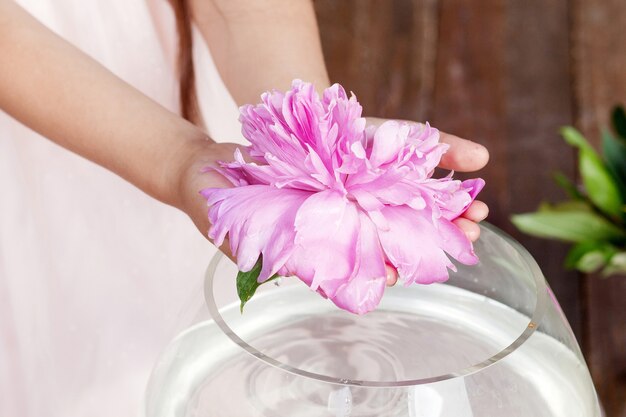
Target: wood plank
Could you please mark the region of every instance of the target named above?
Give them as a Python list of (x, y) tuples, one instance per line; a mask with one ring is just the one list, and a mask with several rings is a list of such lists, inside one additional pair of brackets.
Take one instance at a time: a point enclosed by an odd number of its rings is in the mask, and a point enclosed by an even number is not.
[[(506, 54), (505, 60), (507, 77), (506, 98), (507, 137), (508, 143), (506, 159), (507, 170), (511, 173), (509, 180), (510, 191), (508, 213), (534, 211), (540, 201), (556, 202), (566, 199), (565, 195), (554, 182), (552, 178), (555, 172), (561, 172), (573, 179), (576, 172), (576, 160), (574, 151), (564, 143), (558, 132), (560, 127), (573, 124), (573, 93), (570, 80), (569, 7), (567, 0), (545, 1), (539, 10), (535, 3), (511, 0), (507, 3)], [(575, 333), (581, 341), (582, 327), (581, 277), (577, 272), (564, 270), (563, 262), (569, 246), (556, 242), (528, 237), (515, 232), (514, 236), (529, 250), (538, 261)]]
[(506, 158), (509, 141), (507, 137), (505, 84), (506, 77), (503, 59), (505, 50), (505, 10), (501, 1), (493, 0), (477, 2), (469, 0), (441, 0), (440, 5), (439, 30), (432, 121), (434, 125), (445, 131), (485, 144), (489, 149), (491, 156), (490, 164), (479, 174), (487, 180), (487, 185), (480, 197), (490, 205), (490, 221), (501, 227), (507, 224), (510, 192), (508, 185), (509, 172), (506, 165)]
[(530, 2), (491, 0), (478, 2), (467, 0), (443, 0), (441, 4), (440, 26), (433, 119), (435, 125), (453, 133), (484, 143), (491, 151), (490, 165), (481, 174), (488, 182), (482, 197), (491, 207), (490, 221), (509, 232), (534, 255), (553, 288), (576, 334), (580, 334), (581, 313), (577, 274), (563, 271), (562, 264), (566, 248), (563, 244), (528, 237), (516, 231), (508, 220), (511, 213), (535, 210), (540, 201), (563, 198), (550, 178), (554, 170), (573, 175), (574, 163), (572, 151), (562, 144), (556, 132), (560, 126), (571, 122), (571, 95), (569, 84), (567, 0), (546, 2), (540, 9)]
[(626, 276), (617, 276), (606, 279), (598, 276), (591, 276), (586, 279), (587, 311), (587, 318), (585, 332), (587, 341), (586, 346), (586, 357), (599, 395), (606, 412), (607, 417), (626, 417)]
[(436, 22), (437, 0), (418, 1), (402, 0), (387, 1), (365, 0), (338, 1), (332, 0), (317, 0), (315, 4), (325, 57), (332, 81), (341, 83), (348, 89), (355, 91), (368, 116), (425, 120), (428, 114), (432, 94), (437, 27)]
[[(572, 31), (573, 49), (573, 69), (577, 108), (576, 125), (594, 144), (599, 145), (600, 140), (599, 129), (607, 125), (610, 108), (618, 102), (626, 103), (626, 39), (624, 35), (626, 24), (626, 2), (622, 0), (575, 0), (574, 7)], [(593, 377), (608, 417), (626, 416), (626, 277), (616, 277), (608, 279), (592, 276), (586, 279), (586, 304), (587, 318), (584, 329), (586, 353)]]

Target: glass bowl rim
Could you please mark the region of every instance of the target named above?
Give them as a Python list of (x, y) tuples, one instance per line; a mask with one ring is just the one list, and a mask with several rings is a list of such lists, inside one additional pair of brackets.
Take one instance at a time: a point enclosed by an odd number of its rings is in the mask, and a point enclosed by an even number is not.
[(390, 381), (361, 380), (340, 378), (299, 369), (283, 362), (276, 360), (253, 347), (238, 336), (225, 321), (215, 303), (213, 288), (213, 278), (218, 265), (226, 257), (223, 253), (218, 251), (212, 258), (205, 273), (205, 300), (210, 314), (213, 320), (227, 337), (246, 352), (268, 365), (291, 374), (325, 383), (361, 387), (391, 388), (424, 385), (468, 376), (483, 370), (497, 363), (513, 352), (525, 342), (535, 331), (540, 324), (546, 310), (548, 299), (548, 286), (542, 273), (536, 262), (525, 248), (502, 230), (485, 222), (481, 222), (480, 227), (496, 234), (517, 251), (528, 268), (532, 275), (536, 290), (536, 302), (534, 310), (527, 325), (520, 335), (507, 346), (487, 359), (458, 371), (425, 378)]

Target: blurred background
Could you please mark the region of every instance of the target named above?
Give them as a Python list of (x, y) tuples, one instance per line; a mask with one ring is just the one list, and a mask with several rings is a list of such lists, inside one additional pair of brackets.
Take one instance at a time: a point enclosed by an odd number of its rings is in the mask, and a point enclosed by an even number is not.
[(316, 0), (315, 7), (319, 21), (324, 51), (331, 78), (356, 93), (368, 116), (399, 118), (430, 122), (437, 128), (482, 143), (490, 149), (490, 165), (479, 173), (488, 183), (480, 198), (489, 204), (491, 211), (488, 221), (510, 233), (530, 251), (541, 267), (559, 301), (583, 349), (608, 417), (626, 416), (626, 277), (585, 276), (563, 268), (566, 245), (525, 236), (515, 229), (509, 219), (511, 214), (535, 210), (541, 201), (556, 201), (566, 198), (551, 178), (559, 170), (574, 179), (576, 171), (575, 152), (559, 137), (558, 128), (564, 125), (575, 125), (598, 148), (601, 128), (607, 125), (612, 105), (626, 102), (626, 0), (341, 0)]

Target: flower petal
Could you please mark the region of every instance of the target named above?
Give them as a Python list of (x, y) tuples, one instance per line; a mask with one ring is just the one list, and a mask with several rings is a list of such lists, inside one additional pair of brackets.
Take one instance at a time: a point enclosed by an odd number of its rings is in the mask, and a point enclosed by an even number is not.
[(378, 167), (386, 163), (397, 160), (399, 154), (406, 144), (409, 131), (409, 127), (407, 123), (402, 124), (396, 121), (386, 121), (375, 131), (371, 154), (369, 159), (373, 167)]
[(241, 107), (239, 120), (242, 124), (242, 130), (243, 136), (251, 142), (249, 153), (251, 157), (260, 162), (264, 162), (266, 154), (271, 154), (295, 167), (306, 155), (305, 149), (300, 141), (288, 131), (282, 117), (278, 118), (276, 114), (269, 111), (266, 105), (261, 104), (256, 106), (246, 105)]
[(209, 218), (212, 225), (209, 231), (209, 236), (219, 247), (228, 233), (232, 253), (236, 255), (238, 267), (242, 271), (250, 271), (260, 256), (263, 255), (263, 268), (258, 280), (261, 282), (268, 278), (284, 265), (292, 250), (295, 237), (294, 223), (297, 211), (311, 193), (304, 191), (289, 189), (278, 189), (264, 185), (249, 185), (251, 186), (221, 189), (206, 189), (202, 191), (210, 207)]
[(322, 128), (327, 133), (324, 137), (325, 145), (336, 158), (333, 159), (334, 163), (333, 168), (341, 166), (341, 160), (343, 155), (350, 154), (352, 144), (358, 141), (362, 141), (366, 124), (366, 120), (361, 117), (362, 108), (353, 94), (349, 99), (342, 85), (335, 84), (325, 90), (323, 96), (323, 104), (326, 111)]
[(357, 248), (359, 229), (359, 216), (355, 205), (338, 192), (333, 190), (327, 190), (312, 195), (302, 204), (295, 218), (295, 248), (286, 265), (289, 272), (297, 276), (309, 285), (312, 289), (317, 290), (321, 283), (330, 280), (348, 280), (352, 275), (357, 265)]
[(463, 181), (462, 184), (463, 188), (467, 190), (471, 197), (473, 201), (485, 186), (485, 182), (482, 178), (472, 179)]
[(438, 129), (431, 127), (428, 123), (424, 124), (418, 123), (410, 123), (410, 130), (407, 141), (409, 145), (413, 147), (415, 152), (410, 161), (416, 171), (421, 173), (421, 178), (429, 177), (440, 162), (442, 155), (448, 150), (449, 145), (439, 142), (440, 136)]
[(473, 265), (478, 262), (478, 258), (474, 252), (472, 243), (468, 239), (463, 231), (448, 219), (440, 218), (437, 225), (438, 231), (438, 235), (440, 239), (439, 243), (439, 247), (455, 259), (466, 265)]
[[(376, 308), (380, 302), (386, 285), (386, 273), (384, 256), (375, 226), (364, 213), (359, 212), (360, 228), (358, 247), (358, 268), (355, 275), (347, 282), (342, 283), (335, 291), (331, 301), (343, 309), (358, 314), (364, 314)], [(323, 283), (322, 288), (326, 291)]]
[[(444, 246), (453, 248), (456, 255), (462, 255), (466, 254), (458, 245), (456, 233), (449, 236), (452, 231), (448, 228), (437, 229), (433, 223), (432, 216), (429, 210), (414, 210), (406, 206), (387, 207), (381, 211), (389, 223), (389, 230), (378, 230), (383, 249), (389, 261), (398, 270), (400, 277), (407, 285), (414, 282), (425, 284), (444, 281), (448, 279), (448, 269), (455, 269), (453, 265), (444, 252)], [(471, 251), (471, 243), (464, 237), (466, 244), (466, 251)], [(464, 260), (466, 256), (461, 256)]]
[(451, 178), (444, 178), (440, 179), (430, 179), (421, 183), (418, 186), (422, 191), (424, 195), (429, 196), (429, 200), (432, 200), (433, 209), (447, 219), (452, 220), (464, 213), (480, 191), (484, 185), (484, 181), (480, 179), (467, 180), (462, 182)]

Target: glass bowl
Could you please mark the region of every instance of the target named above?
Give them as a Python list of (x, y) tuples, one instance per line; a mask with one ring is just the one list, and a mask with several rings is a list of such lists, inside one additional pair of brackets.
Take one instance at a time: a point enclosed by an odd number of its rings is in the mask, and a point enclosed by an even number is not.
[(155, 367), (146, 393), (146, 417), (202, 416), (245, 417), (320, 416), (345, 417), (385, 416), (402, 417), (477, 417), (488, 416), (527, 417), (600, 417), (602, 412), (585, 362), (569, 325), (535, 261), (522, 246), (493, 226), (482, 224), (481, 239), (474, 245), (481, 262), (471, 267), (458, 264), (447, 282), (429, 285), (395, 286), (387, 289), (378, 309), (361, 317), (342, 311), (293, 277), (262, 285), (241, 314), (235, 291), (236, 264), (219, 253), (211, 261), (205, 279), (206, 305), (197, 307), (203, 314), (168, 345)]

